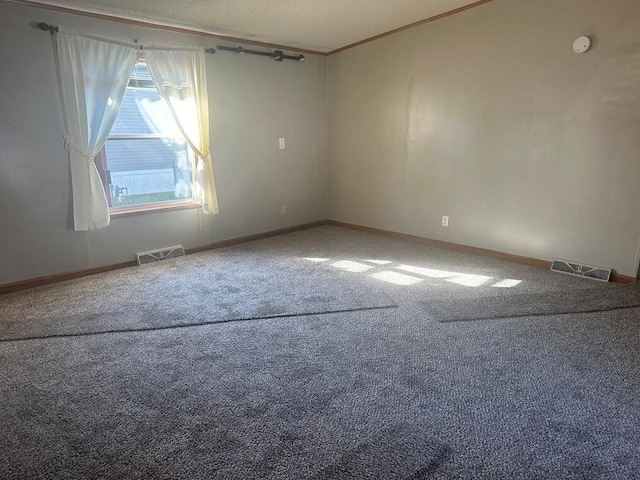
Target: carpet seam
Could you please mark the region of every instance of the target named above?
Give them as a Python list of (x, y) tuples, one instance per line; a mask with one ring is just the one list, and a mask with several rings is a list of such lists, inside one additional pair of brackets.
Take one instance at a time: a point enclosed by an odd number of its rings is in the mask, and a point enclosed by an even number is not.
[(621, 306), (587, 310), (582, 310), (553, 313), (533, 313), (522, 315), (501, 315), (489, 317), (465, 319), (441, 320), (437, 320), (438, 323), (465, 323), (469, 322), (493, 320), (518, 318), (537, 317), (545, 316), (549, 317), (551, 316), (572, 315), (584, 313), (590, 314), (591, 313), (595, 313), (640, 308), (640, 303), (639, 305), (627, 306)]
[(323, 315), (389, 309), (398, 308), (398, 304), (392, 303), (391, 305), (370, 307), (361, 307), (357, 308), (332, 310), (317, 312), (312, 312), (289, 314), (281, 314), (266, 316), (248, 317), (207, 321), (158, 327), (134, 328), (106, 330), (94, 332), (90, 332), (59, 334), (14, 338), (0, 338), (0, 343), (6, 343), (37, 340), (80, 337), (121, 333), (130, 333), (156, 331), (178, 329), (237, 322), (243, 322), (284, 318), (302, 317), (318, 315)]

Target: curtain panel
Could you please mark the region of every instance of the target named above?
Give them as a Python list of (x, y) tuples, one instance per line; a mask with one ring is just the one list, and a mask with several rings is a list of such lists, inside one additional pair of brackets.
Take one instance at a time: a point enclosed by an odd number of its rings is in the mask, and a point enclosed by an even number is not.
[(167, 103), (173, 116), (185, 139), (196, 155), (195, 163), (192, 167), (192, 200), (201, 206), (204, 213), (218, 214), (218, 204), (210, 150), (209, 105), (207, 90), (205, 52), (201, 51), (149, 49), (143, 51), (151, 75), (160, 95)]
[(109, 209), (105, 192), (93, 158), (102, 148), (113, 125), (139, 52), (136, 47), (112, 43), (78, 35), (61, 29), (56, 37), (56, 46), (61, 98), (66, 131), (65, 138), (65, 147), (69, 152), (73, 202), (74, 230), (79, 231), (89, 231), (105, 227), (109, 224)]

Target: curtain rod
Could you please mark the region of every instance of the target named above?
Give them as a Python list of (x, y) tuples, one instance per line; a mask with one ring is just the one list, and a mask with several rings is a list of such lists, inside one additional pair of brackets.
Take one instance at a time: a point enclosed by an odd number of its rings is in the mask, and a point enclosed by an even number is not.
[[(44, 22), (40, 22), (36, 24), (40, 30), (51, 33), (52, 35), (59, 32), (60, 28), (57, 26), (51, 25)], [(216, 53), (215, 48), (203, 48), (204, 52), (212, 54)], [(148, 50), (153, 50), (162, 49), (162, 47), (149, 46), (151, 47), (147, 47)], [(165, 47), (168, 49), (181, 49), (179, 48), (189, 49), (184, 47)], [(143, 51), (145, 48), (142, 44), (138, 46)], [(94, 38), (90, 35), (84, 35), (92, 38)], [(116, 43), (121, 43), (123, 42), (113, 41)], [(137, 40), (133, 43), (137, 45)]]
[(287, 55), (281, 50), (275, 50), (271, 52), (267, 51), (262, 51), (246, 49), (240, 46), (236, 47), (231, 47), (223, 45), (217, 45), (217, 49), (221, 51), (227, 51), (242, 55), (243, 54), (249, 54), (270, 57), (277, 61), (281, 62), (284, 60), (294, 60), (302, 63), (305, 59), (304, 55), (301, 54), (297, 55)]
[[(282, 50), (264, 51), (245, 49), (241, 46), (233, 47), (222, 45), (217, 45), (218, 50), (231, 52), (242, 55), (243, 54), (248, 54), (268, 57), (273, 58), (274, 61), (282, 62), (284, 60), (292, 60), (300, 62), (306, 61), (303, 54), (295, 55), (287, 55)], [(42, 22), (41, 22), (36, 25), (41, 30), (50, 32), (52, 35), (59, 32), (59, 27)], [(207, 53), (213, 54), (217, 51), (213, 48), (206, 48), (203, 50)], [(144, 47), (140, 45), (140, 49), (144, 49)], [(156, 47), (148, 47), (152, 49)]]

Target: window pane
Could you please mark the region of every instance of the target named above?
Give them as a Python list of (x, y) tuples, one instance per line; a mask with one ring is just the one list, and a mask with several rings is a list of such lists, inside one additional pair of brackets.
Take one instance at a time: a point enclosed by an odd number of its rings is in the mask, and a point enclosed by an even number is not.
[(155, 88), (147, 88), (127, 87), (120, 108), (110, 135), (153, 134), (176, 138), (180, 138), (181, 134), (174, 120), (168, 107)]
[(171, 140), (162, 138), (154, 139), (148, 139), (106, 140), (105, 151), (111, 178), (110, 186), (112, 201), (112, 208), (191, 198), (191, 185), (187, 144), (182, 140)]
[(145, 81), (152, 81), (152, 78), (145, 60), (138, 60), (135, 65), (131, 77), (132, 80)]
[(177, 126), (166, 103), (162, 100), (151, 80), (151, 77), (145, 62), (138, 62), (135, 67), (115, 122), (105, 146), (105, 157), (110, 179), (109, 189), (112, 208), (147, 204), (168, 201), (190, 199), (191, 193), (190, 159), (192, 155)]

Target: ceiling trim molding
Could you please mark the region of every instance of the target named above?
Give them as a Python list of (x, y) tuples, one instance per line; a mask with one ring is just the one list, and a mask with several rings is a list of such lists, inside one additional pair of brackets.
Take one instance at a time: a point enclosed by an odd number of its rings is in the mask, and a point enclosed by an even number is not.
[(491, 2), (494, 0), (479, 0), (475, 2), (425, 19), (397, 28), (381, 34), (376, 35), (349, 45), (344, 46), (324, 54), (330, 56), (356, 47), (406, 30), (439, 20), (462, 12)]
[(416, 27), (442, 19), (491, 2), (494, 0), (479, 0), (473, 3), (391, 30), (327, 52), (313, 50), (284, 45), (252, 40), (244, 38), (212, 33), (205, 31), (167, 24), (148, 21), (125, 17), (120, 17), (113, 15), (48, 4), (32, 0), (0, 0), (7, 3), (18, 4), (52, 11), (127, 24), (179, 33), (194, 35), (235, 43), (240, 43), (264, 47), (298, 52), (312, 55), (327, 56), (333, 55), (382, 38)]
[(229, 42), (246, 44), (269, 48), (298, 52), (313, 55), (327, 56), (327, 53), (318, 51), (295, 47), (252, 40), (236, 37), (218, 34), (166, 24), (150, 22), (131, 18), (119, 17), (112, 15), (93, 12), (47, 4), (30, 0), (0, 0), (8, 3), (17, 4), (58, 12), (76, 15), (127, 24), (163, 30), (177, 33), (181, 33), (200, 36)]

